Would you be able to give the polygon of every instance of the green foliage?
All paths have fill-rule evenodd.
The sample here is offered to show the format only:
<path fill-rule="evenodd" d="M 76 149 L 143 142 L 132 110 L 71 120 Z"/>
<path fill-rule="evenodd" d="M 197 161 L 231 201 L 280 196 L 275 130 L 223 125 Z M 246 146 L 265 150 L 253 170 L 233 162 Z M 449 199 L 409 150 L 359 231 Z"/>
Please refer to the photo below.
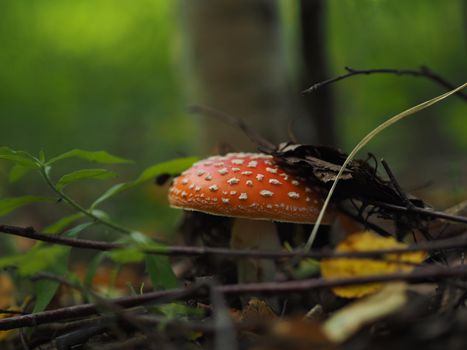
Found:
<path fill-rule="evenodd" d="M 31 168 L 37 168 L 39 164 L 38 160 L 28 153 L 23 151 L 16 151 L 10 148 L 5 146 L 6 147 L 0 147 L 0 159 L 3 159 L 11 161 L 24 167 Z"/>
<path fill-rule="evenodd" d="M 62 218 L 50 225 L 43 229 L 43 233 L 56 234 L 62 232 L 64 229 L 74 222 L 84 217 L 84 213 L 76 213 Z"/>
<path fill-rule="evenodd" d="M 71 183 L 81 180 L 88 179 L 107 180 L 113 178 L 117 176 L 117 174 L 113 172 L 106 169 L 81 169 L 83 170 L 78 170 L 68 174 L 62 176 L 56 184 L 56 186 L 59 190 L 63 190 L 64 187 Z"/>
<path fill-rule="evenodd" d="M 45 310 L 48 305 L 55 295 L 60 285 L 61 284 L 57 281 L 43 279 L 34 282 L 34 294 L 36 298 L 33 310 L 33 313 L 38 312 Z M 63 247 L 63 252 L 55 259 L 53 264 L 46 266 L 42 272 L 47 272 L 59 276 L 64 276 L 68 270 L 68 264 L 71 248 L 67 247 Z"/>
<path fill-rule="evenodd" d="M 62 218 L 43 229 L 43 233 L 56 234 L 63 234 L 69 237 L 74 237 L 93 226 L 97 224 L 105 225 L 127 236 L 118 240 L 119 243 L 126 243 L 128 247 L 98 254 L 89 267 L 85 280 L 85 285 L 90 287 L 92 279 L 98 268 L 105 258 L 109 258 L 118 264 L 144 262 L 154 288 L 174 288 L 178 284 L 175 276 L 172 271 L 169 259 L 165 256 L 158 256 L 146 255 L 142 250 L 149 249 L 156 251 L 163 251 L 164 246 L 154 242 L 142 233 L 128 230 L 112 220 L 106 212 L 94 208 L 97 204 L 119 192 L 133 188 L 163 173 L 178 174 L 198 159 L 192 157 L 177 159 L 154 165 L 144 170 L 136 180 L 114 186 L 99 197 L 90 208 L 82 206 L 62 191 L 65 187 L 78 181 L 87 179 L 108 180 L 114 178 L 117 174 L 104 168 L 75 170 L 60 177 L 58 181 L 54 181 L 52 174 L 54 167 L 58 161 L 71 158 L 77 158 L 105 164 L 128 163 L 128 161 L 103 151 L 94 152 L 79 150 L 74 150 L 55 157 L 47 161 L 44 152 L 40 152 L 38 159 L 26 152 L 17 151 L 3 146 L 0 150 L 0 159 L 4 159 L 14 163 L 10 175 L 10 180 L 17 182 L 31 169 L 37 169 L 56 196 L 77 212 Z M 40 242 L 33 248 L 26 253 L 14 254 L 0 259 L 0 268 L 15 266 L 21 276 L 31 276 L 40 272 L 46 272 L 59 276 L 64 276 L 68 270 L 68 264 L 71 248 L 59 246 L 48 246 Z M 36 297 L 36 301 L 33 312 L 37 312 L 45 309 L 55 295 L 59 285 L 57 281 L 42 279 L 34 282 L 34 293 Z M 36 202 L 54 201 L 58 198 L 28 195 L 19 197 L 0 199 L 0 215 L 4 215 L 25 205 Z M 87 221 L 79 223 L 84 218 L 92 219 Z"/>
<path fill-rule="evenodd" d="M 0 268 L 11 267 L 13 266 L 18 268 L 18 273 L 23 276 L 30 276 L 45 270 L 49 267 L 59 262 L 60 258 L 64 256 L 69 251 L 69 247 L 57 246 L 43 246 L 39 247 L 33 248 L 27 252 L 6 257 L 0 258 Z"/>
<path fill-rule="evenodd" d="M 0 216 L 3 216 L 11 212 L 16 209 L 31 203 L 44 202 L 52 202 L 56 199 L 50 197 L 25 195 L 27 196 L 16 197 L 12 198 L 4 198 L 0 199 Z"/>
<path fill-rule="evenodd" d="M 180 173 L 191 165 L 199 159 L 195 157 L 187 157 L 156 164 L 144 170 L 137 179 L 131 182 L 123 183 L 118 184 L 111 187 L 98 198 L 97 198 L 90 207 L 93 208 L 117 194 L 132 188 L 158 176 L 162 174 L 166 174 L 175 175 Z"/>
<path fill-rule="evenodd" d="M 51 165 L 56 162 L 62 160 L 75 157 L 94 162 L 105 164 L 131 163 L 131 161 L 112 155 L 105 151 L 94 151 L 94 152 L 77 149 L 64 153 L 49 160 L 45 165 Z"/>

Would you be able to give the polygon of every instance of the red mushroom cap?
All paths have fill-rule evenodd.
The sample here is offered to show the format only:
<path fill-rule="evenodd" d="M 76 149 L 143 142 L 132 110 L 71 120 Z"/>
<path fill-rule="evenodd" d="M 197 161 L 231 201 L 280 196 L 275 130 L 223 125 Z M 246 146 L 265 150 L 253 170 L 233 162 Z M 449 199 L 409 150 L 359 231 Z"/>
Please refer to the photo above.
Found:
<path fill-rule="evenodd" d="M 314 223 L 322 206 L 323 195 L 318 188 L 307 187 L 302 179 L 286 173 L 274 162 L 273 157 L 265 154 L 243 153 L 231 153 L 224 156 L 214 156 L 198 162 L 175 179 L 169 190 L 169 201 L 172 207 L 198 211 L 216 215 L 299 223 Z M 329 223 L 332 216 L 326 215 L 322 223 Z"/>

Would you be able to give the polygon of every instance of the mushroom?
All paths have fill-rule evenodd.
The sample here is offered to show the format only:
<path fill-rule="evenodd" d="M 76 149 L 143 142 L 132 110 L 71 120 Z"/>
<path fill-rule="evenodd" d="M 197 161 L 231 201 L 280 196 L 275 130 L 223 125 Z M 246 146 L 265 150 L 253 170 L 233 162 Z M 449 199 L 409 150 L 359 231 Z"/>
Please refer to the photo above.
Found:
<path fill-rule="evenodd" d="M 264 154 L 246 153 L 230 153 L 224 156 L 214 156 L 198 162 L 175 178 L 169 190 L 169 202 L 172 207 L 235 218 L 232 228 L 231 247 L 237 249 L 255 249 L 272 250 L 281 248 L 273 221 L 306 224 L 315 223 L 322 205 L 323 196 L 319 189 L 307 186 L 302 178 L 288 174 L 276 164 L 272 156 Z M 240 264 L 238 268 L 239 280 L 245 282 L 269 281 L 274 279 L 275 265 L 273 261 L 260 261 L 252 259 L 246 264 Z M 323 220 L 323 224 L 330 224 L 333 215 L 328 213 Z"/>

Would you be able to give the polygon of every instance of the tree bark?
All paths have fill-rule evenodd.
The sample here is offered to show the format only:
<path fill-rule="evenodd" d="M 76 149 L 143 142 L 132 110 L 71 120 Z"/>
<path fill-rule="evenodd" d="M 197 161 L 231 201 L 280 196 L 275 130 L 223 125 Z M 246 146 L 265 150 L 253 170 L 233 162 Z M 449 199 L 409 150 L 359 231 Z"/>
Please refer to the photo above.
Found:
<path fill-rule="evenodd" d="M 185 11 L 187 42 L 189 46 L 191 70 L 195 75 L 195 102 L 200 103 L 243 119 L 258 132 L 271 141 L 276 143 L 285 140 L 291 105 L 289 99 L 290 89 L 287 88 L 287 80 L 279 10 L 276 0 L 192 0 L 183 2 Z M 219 121 L 204 118 L 201 130 L 204 148 L 211 151 L 217 143 L 226 143 L 238 150 L 252 150 L 256 147 L 238 130 Z"/>

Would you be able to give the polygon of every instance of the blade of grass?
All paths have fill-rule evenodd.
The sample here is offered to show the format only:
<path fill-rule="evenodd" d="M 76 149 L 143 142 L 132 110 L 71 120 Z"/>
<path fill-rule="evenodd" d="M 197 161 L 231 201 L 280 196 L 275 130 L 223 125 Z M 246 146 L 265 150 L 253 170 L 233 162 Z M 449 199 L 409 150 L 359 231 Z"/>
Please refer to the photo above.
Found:
<path fill-rule="evenodd" d="M 316 222 L 305 246 L 304 249 L 307 253 L 309 251 L 316 237 L 318 229 L 324 216 L 326 210 L 340 178 L 340 177 L 345 170 L 348 164 L 362 148 L 378 134 L 387 128 L 403 119 L 435 104 L 463 89 L 467 86 L 467 83 L 465 83 L 455 89 L 412 107 L 387 120 L 378 126 L 365 136 L 355 147 L 350 153 L 345 161 L 342 165 L 338 173 L 324 202 Z"/>

